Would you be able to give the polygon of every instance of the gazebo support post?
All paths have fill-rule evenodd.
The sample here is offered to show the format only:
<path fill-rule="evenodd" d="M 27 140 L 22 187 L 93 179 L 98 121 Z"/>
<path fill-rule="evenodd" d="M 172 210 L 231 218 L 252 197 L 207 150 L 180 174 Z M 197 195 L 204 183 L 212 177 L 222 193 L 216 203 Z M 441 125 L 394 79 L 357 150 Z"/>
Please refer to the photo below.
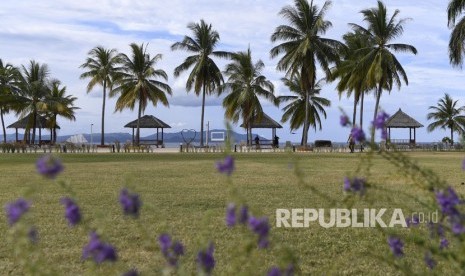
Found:
<path fill-rule="evenodd" d="M 416 128 L 413 128 L 414 134 L 414 139 L 413 142 L 415 146 L 416 144 Z"/>
<path fill-rule="evenodd" d="M 161 128 L 161 133 L 162 133 L 161 137 L 163 138 L 161 138 L 162 146 L 163 148 L 164 140 L 164 128 Z"/>
<path fill-rule="evenodd" d="M 39 141 L 38 142 L 39 146 L 40 146 L 42 138 L 41 140 L 41 127 L 39 127 Z"/>
<path fill-rule="evenodd" d="M 14 142 L 18 142 L 18 128 L 15 128 L 15 135 L 16 141 Z"/>
<path fill-rule="evenodd" d="M 134 139 L 134 128 L 132 128 L 132 144 L 134 145 L 135 140 Z"/>

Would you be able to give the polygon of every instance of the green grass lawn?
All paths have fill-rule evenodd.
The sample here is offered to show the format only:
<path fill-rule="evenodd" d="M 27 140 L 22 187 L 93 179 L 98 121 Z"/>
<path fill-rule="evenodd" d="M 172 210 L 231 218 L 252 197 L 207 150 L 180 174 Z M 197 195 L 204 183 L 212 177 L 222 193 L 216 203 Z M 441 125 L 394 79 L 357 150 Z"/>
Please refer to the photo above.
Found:
<path fill-rule="evenodd" d="M 76 275 L 118 275 L 134 266 L 145 275 L 158 275 L 165 263 L 157 244 L 158 235 L 165 232 L 182 241 L 186 247 L 186 254 L 181 260 L 181 269 L 189 275 L 196 270 L 195 259 L 198 249 L 205 247 L 210 240 L 214 241 L 216 264 L 215 275 L 255 275 L 264 275 L 271 266 L 285 264 L 288 250 L 296 257 L 302 274 L 398 274 L 391 266 L 378 258 L 390 255 L 385 236 L 378 228 L 323 228 L 314 223 L 308 228 L 275 228 L 275 213 L 277 208 L 344 208 L 351 204 L 356 208 L 402 208 L 407 216 L 411 210 L 426 211 L 425 207 L 413 198 L 401 194 L 410 194 L 421 200 L 430 200 L 429 194 L 399 174 L 395 168 L 380 157 L 373 157 L 369 180 L 375 185 L 392 191 L 388 193 L 376 189 L 368 190 L 366 198 L 353 202 L 345 197 L 342 188 L 344 176 L 354 174 L 360 159 L 358 154 L 298 154 L 276 153 L 256 154 L 249 153 L 236 155 L 236 169 L 229 181 L 215 170 L 215 162 L 224 156 L 220 154 L 69 154 L 60 155 L 66 170 L 56 179 L 70 184 L 87 223 L 73 228 L 67 226 L 60 198 L 70 195 L 55 182 L 43 178 L 35 172 L 35 161 L 39 155 L 29 154 L 0 154 L 0 206 L 27 194 L 33 205 L 23 222 L 36 225 L 40 239 L 36 246 L 25 253 L 19 241 L 13 241 L 3 210 L 0 216 L 0 270 L 2 275 L 28 273 L 21 262 L 24 258 L 44 264 L 39 270 L 45 274 Z M 269 216 L 271 226 L 271 247 L 267 250 L 255 249 L 256 237 L 243 227 L 227 228 L 224 221 L 225 205 L 232 202 L 246 201 L 255 216 Z M 461 166 L 464 153 L 409 153 L 421 165 L 431 169 L 447 181 L 463 196 L 465 187 L 460 184 L 465 180 Z M 96 266 L 90 261 L 81 261 L 82 248 L 87 242 L 89 229 L 97 229 L 103 239 L 117 247 L 119 259 L 118 263 Z M 143 204 L 140 218 L 136 220 L 123 216 L 118 200 L 119 191 L 124 186 L 140 194 Z M 405 257 L 399 263 L 411 263 L 418 273 L 427 272 L 422 261 L 424 254 L 406 240 Z M 438 262 L 437 273 L 449 273 L 451 268 Z M 427 231 L 395 228 L 387 230 L 405 234 L 409 231 Z M 305 183 L 301 183 L 295 173 L 296 165 L 302 172 Z M 316 191 L 322 192 L 331 198 L 322 197 Z"/>

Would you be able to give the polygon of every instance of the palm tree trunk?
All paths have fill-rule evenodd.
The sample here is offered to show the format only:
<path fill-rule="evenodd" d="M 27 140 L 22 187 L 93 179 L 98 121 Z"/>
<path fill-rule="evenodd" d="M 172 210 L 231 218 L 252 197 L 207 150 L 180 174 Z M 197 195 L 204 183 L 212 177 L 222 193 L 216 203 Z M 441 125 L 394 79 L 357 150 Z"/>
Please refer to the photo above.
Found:
<path fill-rule="evenodd" d="M 356 96 L 355 95 L 354 93 L 354 99 L 353 114 L 353 118 L 352 123 L 355 124 L 356 120 L 357 107 L 358 101 Z"/>
<path fill-rule="evenodd" d="M 375 121 L 378 113 L 379 104 L 382 93 L 382 89 L 381 85 L 379 85 L 378 90 L 376 94 L 376 101 L 374 114 L 373 121 Z M 374 137 L 375 132 L 375 128 L 373 126 L 371 129 L 371 143 L 374 144 L 375 137 Z"/>
<path fill-rule="evenodd" d="M 142 103 L 141 99 L 139 99 L 138 116 L 137 122 L 136 139 L 136 146 L 139 146 L 140 144 L 140 122 L 142 107 L 141 109 Z"/>
<path fill-rule="evenodd" d="M 101 127 L 101 143 L 102 147 L 105 143 L 104 134 L 104 124 L 105 112 L 106 94 L 106 80 L 105 78 L 103 85 L 103 97 L 102 110 Z"/>
<path fill-rule="evenodd" d="M 3 132 L 3 140 L 5 144 L 6 142 L 6 131 L 4 121 L 3 112 L 3 108 L 0 108 L 0 114 L 2 126 Z"/>
<path fill-rule="evenodd" d="M 204 145 L 204 137 L 203 133 L 204 125 L 204 119 L 205 105 L 206 89 L 206 85 L 204 81 L 203 87 L 202 102 L 201 119 L 200 137 L 200 147 L 203 147 Z"/>
<path fill-rule="evenodd" d="M 248 138 L 248 144 L 246 145 L 251 146 L 252 146 L 252 137 L 253 139 L 252 134 L 251 123 L 251 119 L 249 119 L 247 125 L 247 129 L 248 135 L 247 140 Z"/>
<path fill-rule="evenodd" d="M 450 127 L 451 131 L 450 129 L 451 133 L 451 145 L 452 147 L 454 143 L 453 132 L 453 127 Z"/>
<path fill-rule="evenodd" d="M 302 141 L 301 145 L 305 147 L 307 147 L 308 140 L 308 136 L 309 122 L 308 123 L 309 117 L 309 100 L 308 102 L 309 96 L 309 92 L 307 89 L 305 99 L 305 118 L 303 132 L 302 137 Z"/>
<path fill-rule="evenodd" d="M 32 138 L 31 140 L 32 144 L 35 144 L 35 140 L 36 128 L 37 113 L 34 109 L 33 114 L 33 123 Z"/>
<path fill-rule="evenodd" d="M 366 93 L 362 93 L 361 95 L 360 104 L 360 128 L 364 129 L 363 128 L 363 117 L 364 101 L 364 94 Z"/>

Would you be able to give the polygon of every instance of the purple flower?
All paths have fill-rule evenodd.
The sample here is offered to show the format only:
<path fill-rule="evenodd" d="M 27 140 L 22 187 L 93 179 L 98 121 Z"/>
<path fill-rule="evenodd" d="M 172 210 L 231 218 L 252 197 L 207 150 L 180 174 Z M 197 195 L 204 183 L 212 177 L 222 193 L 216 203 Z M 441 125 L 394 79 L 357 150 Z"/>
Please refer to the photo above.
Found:
<path fill-rule="evenodd" d="M 355 142 L 363 143 L 366 139 L 364 131 L 361 128 L 355 127 L 353 129 L 352 127 L 351 134 Z"/>
<path fill-rule="evenodd" d="M 372 122 L 374 128 L 375 127 L 377 129 L 385 129 L 385 122 L 390 116 L 386 113 L 383 111 L 380 113 L 378 113 L 376 119 L 375 117 L 375 121 Z"/>
<path fill-rule="evenodd" d="M 454 216 L 459 215 L 459 212 L 456 207 L 457 205 L 462 203 L 462 202 L 459 198 L 455 192 L 452 187 L 448 187 L 447 191 L 440 191 L 436 192 L 436 200 L 438 204 L 441 208 L 442 213 L 445 215 Z"/>
<path fill-rule="evenodd" d="M 286 269 L 282 271 L 277 267 L 273 267 L 268 271 L 267 276 L 290 276 L 294 275 L 294 267 L 291 263 Z"/>
<path fill-rule="evenodd" d="M 216 164 L 216 167 L 219 172 L 225 174 L 229 176 L 231 175 L 235 168 L 234 163 L 234 159 L 232 156 L 228 155 L 229 156 L 226 156 L 223 162 L 218 161 Z"/>
<path fill-rule="evenodd" d="M 413 215 L 413 216 L 406 219 L 407 228 L 408 227 L 415 226 L 419 225 L 420 222 L 419 221 L 418 215 Z"/>
<path fill-rule="evenodd" d="M 428 253 L 425 253 L 424 259 L 425 263 L 430 270 L 431 270 L 436 266 L 436 262 L 432 257 L 431 252 L 426 252 Z"/>
<path fill-rule="evenodd" d="M 340 118 L 340 125 L 344 127 L 350 124 L 350 121 L 347 115 L 341 115 Z"/>
<path fill-rule="evenodd" d="M 210 275 L 212 271 L 215 266 L 215 260 L 213 255 L 214 251 L 214 248 L 213 243 L 210 242 L 209 247 L 205 250 L 199 251 L 197 255 L 197 262 L 199 269 L 208 275 Z"/>
<path fill-rule="evenodd" d="M 117 259 L 116 251 L 110 244 L 102 243 L 100 240 L 98 235 L 93 231 L 90 235 L 90 239 L 88 244 L 83 248 L 83 252 L 82 257 L 83 259 L 87 259 L 91 256 L 97 264 L 101 263 L 105 261 L 116 261 Z"/>
<path fill-rule="evenodd" d="M 344 179 L 344 183 L 343 190 L 347 192 L 360 193 L 360 195 L 363 195 L 365 192 L 366 187 L 366 182 L 364 178 L 361 178 L 355 177 L 352 179 L 347 178 L 349 177 L 345 177 Z"/>
<path fill-rule="evenodd" d="M 126 188 L 123 188 L 120 193 L 119 200 L 120 203 L 123 209 L 124 214 L 127 215 L 132 215 L 132 216 L 137 218 L 138 217 L 140 208 L 142 204 L 139 198 L 139 195 L 135 193 L 131 194 Z"/>
<path fill-rule="evenodd" d="M 9 225 L 11 226 L 17 222 L 22 216 L 24 214 L 29 210 L 30 206 L 30 202 L 29 202 L 22 198 L 18 198 L 15 202 L 9 203 L 5 205 L 5 209 L 8 220 Z"/>
<path fill-rule="evenodd" d="M 232 227 L 235 225 L 236 221 L 236 208 L 235 204 L 231 203 L 227 205 L 226 216 L 225 221 L 226 219 L 226 224 L 228 227 Z"/>
<path fill-rule="evenodd" d="M 280 269 L 277 267 L 273 267 L 268 271 L 267 276 L 280 276 L 282 275 Z M 342 119 L 342 116 L 341 117 Z"/>
<path fill-rule="evenodd" d="M 388 245 L 389 245 L 392 252 L 395 257 L 402 257 L 404 254 L 403 250 L 404 244 L 399 238 L 392 236 L 391 235 L 388 239 Z"/>
<path fill-rule="evenodd" d="M 248 207 L 245 205 L 243 205 L 240 210 L 239 215 L 239 223 L 244 224 L 248 223 L 249 215 Z"/>
<path fill-rule="evenodd" d="M 258 247 L 261 248 L 267 248 L 269 244 L 268 237 L 270 227 L 268 223 L 268 218 L 264 217 L 260 218 L 256 218 L 252 216 L 251 218 L 250 216 L 248 223 L 249 223 L 249 227 L 253 232 L 259 236 L 258 243 Z"/>
<path fill-rule="evenodd" d="M 60 160 L 57 158 L 49 154 L 46 154 L 39 158 L 36 163 L 36 166 L 38 173 L 48 178 L 54 179 L 64 168 Z"/>
<path fill-rule="evenodd" d="M 184 246 L 179 241 L 175 241 L 173 244 L 171 237 L 167 234 L 161 234 L 158 240 L 162 253 L 169 265 L 173 266 L 173 267 L 177 266 L 179 257 L 183 255 L 184 255 Z"/>
<path fill-rule="evenodd" d="M 443 237 L 440 240 L 440 245 L 439 247 L 441 250 L 447 248 L 449 245 L 449 243 L 447 239 Z"/>
<path fill-rule="evenodd" d="M 69 226 L 73 226 L 77 224 L 81 221 L 81 215 L 79 207 L 71 198 L 66 197 L 61 199 L 61 203 L 65 206 L 65 217 L 68 221 Z"/>

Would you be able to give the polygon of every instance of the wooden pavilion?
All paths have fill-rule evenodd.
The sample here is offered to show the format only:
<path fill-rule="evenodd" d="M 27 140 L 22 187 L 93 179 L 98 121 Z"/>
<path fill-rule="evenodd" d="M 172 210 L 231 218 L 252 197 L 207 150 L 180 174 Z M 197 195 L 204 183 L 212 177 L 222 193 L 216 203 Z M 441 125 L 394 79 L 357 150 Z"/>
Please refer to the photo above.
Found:
<path fill-rule="evenodd" d="M 387 129 L 387 141 L 392 144 L 400 144 L 412 146 L 416 146 L 416 128 L 424 127 L 423 125 L 405 113 L 400 109 L 386 121 L 385 125 Z M 391 128 L 409 128 L 409 139 L 391 139 Z"/>
<path fill-rule="evenodd" d="M 155 129 L 156 127 L 156 139 L 154 140 L 141 140 L 139 137 L 139 143 L 142 144 L 146 144 L 150 145 L 152 144 L 157 146 L 163 146 L 163 133 L 164 128 L 171 128 L 170 126 L 161 120 L 152 115 L 145 115 L 140 118 L 139 128 L 151 128 Z M 128 123 L 123 127 L 128 128 L 132 128 L 132 142 L 134 145 L 135 141 L 135 135 L 134 131 L 137 127 L 137 119 Z M 161 139 L 159 139 L 159 129 L 161 129 Z"/>
<path fill-rule="evenodd" d="M 271 142 L 273 141 L 275 136 L 276 136 L 276 129 L 278 128 L 282 128 L 282 126 L 281 125 L 266 114 L 262 112 L 262 116 L 256 116 L 252 121 L 251 125 L 251 129 L 257 128 L 260 129 L 272 129 L 272 136 L 270 140 Z M 245 124 L 244 123 L 239 126 L 245 128 Z"/>
<path fill-rule="evenodd" d="M 30 114 L 25 117 L 6 127 L 15 129 L 15 136 L 16 142 L 21 142 L 18 138 L 18 129 L 26 129 L 25 134 L 23 140 L 25 140 L 27 144 L 33 144 L 36 142 L 31 140 L 31 132 L 33 125 L 33 116 L 34 115 Z M 36 115 L 36 127 L 38 130 L 39 141 L 39 145 L 51 143 L 51 140 L 42 140 L 42 134 L 41 130 L 50 128 L 50 137 L 52 137 L 53 131 L 53 127 L 51 122 L 41 115 Z M 57 124 L 56 127 L 57 129 L 61 129 Z"/>

